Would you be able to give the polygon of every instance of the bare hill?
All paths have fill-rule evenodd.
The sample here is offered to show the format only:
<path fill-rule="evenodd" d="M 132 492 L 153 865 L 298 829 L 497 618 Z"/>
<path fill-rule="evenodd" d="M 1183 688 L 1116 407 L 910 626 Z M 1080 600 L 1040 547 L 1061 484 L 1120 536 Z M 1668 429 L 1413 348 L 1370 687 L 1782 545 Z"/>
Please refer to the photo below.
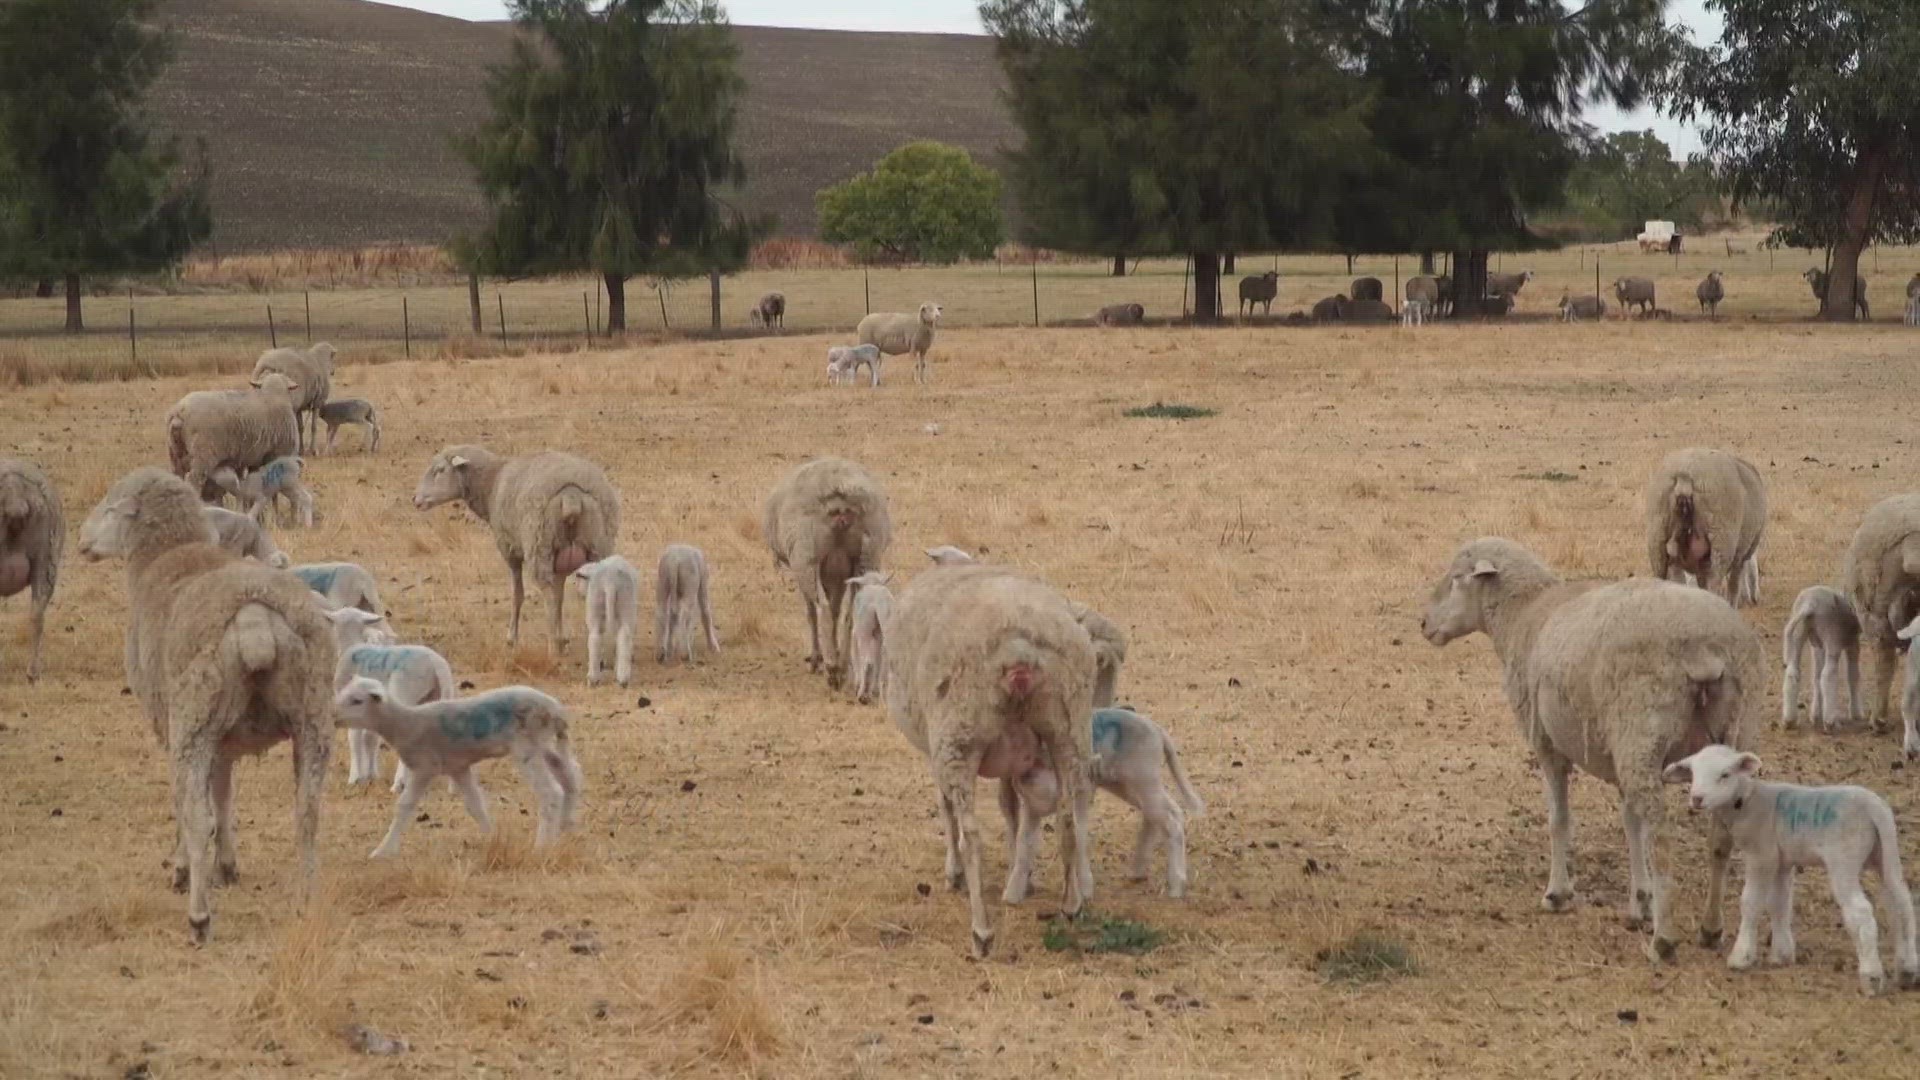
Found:
<path fill-rule="evenodd" d="M 504 23 L 472 23 L 362 0 L 175 0 L 163 10 L 177 37 L 177 59 L 155 92 L 152 109 L 161 128 L 206 140 L 215 166 L 216 242 L 221 252 L 409 240 L 438 242 L 471 225 L 481 205 L 469 171 L 448 140 L 483 120 L 485 70 L 505 56 L 513 29 Z M 741 130 L 753 207 L 778 215 L 780 233 L 806 236 L 814 231 L 813 196 L 818 189 L 867 168 L 886 151 L 912 138 L 940 138 L 992 160 L 1016 135 L 998 96 L 999 79 L 989 39 L 957 35 L 886 34 L 736 27 L 748 87 Z"/>

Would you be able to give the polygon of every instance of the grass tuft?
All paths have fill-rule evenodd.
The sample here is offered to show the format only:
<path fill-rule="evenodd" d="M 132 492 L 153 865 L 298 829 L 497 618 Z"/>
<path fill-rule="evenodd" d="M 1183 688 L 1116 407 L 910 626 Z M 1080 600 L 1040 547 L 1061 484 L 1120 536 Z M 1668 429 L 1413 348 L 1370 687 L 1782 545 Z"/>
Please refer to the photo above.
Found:
<path fill-rule="evenodd" d="M 1153 951 L 1163 942 L 1164 935 L 1142 922 L 1084 911 L 1072 919 L 1060 918 L 1050 921 L 1043 935 L 1043 944 L 1049 951 L 1085 953 L 1114 953 L 1137 956 Z"/>
<path fill-rule="evenodd" d="M 1406 948 L 1400 944 L 1370 933 L 1360 932 L 1336 945 L 1321 949 L 1315 955 L 1316 969 L 1329 982 L 1356 984 L 1376 982 L 1417 973 L 1417 966 Z"/>
<path fill-rule="evenodd" d="M 1149 406 L 1137 407 L 1127 410 L 1124 415 L 1130 418 L 1143 418 L 1184 420 L 1211 417 L 1217 415 L 1217 410 L 1211 408 L 1174 403 L 1156 402 Z"/>

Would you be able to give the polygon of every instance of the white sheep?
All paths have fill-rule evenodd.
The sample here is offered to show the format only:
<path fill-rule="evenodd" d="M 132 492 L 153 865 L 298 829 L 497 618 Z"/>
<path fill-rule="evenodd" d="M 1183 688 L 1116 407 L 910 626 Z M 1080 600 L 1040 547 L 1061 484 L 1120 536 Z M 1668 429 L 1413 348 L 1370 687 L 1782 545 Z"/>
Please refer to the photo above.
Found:
<path fill-rule="evenodd" d="M 438 652 L 424 645 L 397 645 L 391 632 L 384 627 L 385 616 L 346 606 L 329 612 L 327 617 L 333 626 L 338 657 L 333 676 L 333 689 L 337 694 L 353 677 L 367 677 L 382 682 L 396 701 L 410 705 L 454 698 L 456 688 L 450 665 Z M 379 737 L 368 729 L 349 729 L 350 761 L 348 783 L 354 785 L 370 782 L 379 776 Z M 396 768 L 391 790 L 399 793 L 406 784 L 407 768 L 403 760 Z"/>
<path fill-rule="evenodd" d="M 1825 586 L 1811 586 L 1797 596 L 1782 634 L 1784 673 L 1782 696 L 1782 722 L 1788 728 L 1795 726 L 1800 700 L 1799 685 L 1801 656 L 1810 643 L 1817 676 L 1810 715 L 1815 724 L 1829 731 L 1857 718 L 1859 695 L 1859 649 L 1862 625 L 1850 601 L 1838 590 Z M 1840 712 L 1839 699 L 1845 689 L 1845 710 Z M 1844 663 L 1846 675 L 1843 685 L 1841 671 Z"/>
<path fill-rule="evenodd" d="M 274 348 L 262 353 L 256 361 L 250 380 L 256 387 L 261 386 L 266 375 L 274 372 L 283 375 L 300 391 L 294 403 L 298 447 L 305 452 L 315 445 L 318 427 L 317 418 L 319 411 L 328 401 L 337 350 L 330 344 L 322 342 L 305 348 L 289 347 Z M 304 430 L 299 426 L 302 415 L 305 422 Z"/>
<path fill-rule="evenodd" d="M 353 607 L 376 614 L 384 612 L 373 574 L 356 564 L 341 562 L 296 565 L 288 568 L 290 573 L 297 577 L 332 608 Z"/>
<path fill-rule="evenodd" d="M 1911 648 L 1911 641 L 1920 634 L 1920 616 L 1905 623 L 1896 633 L 1898 640 L 1905 643 L 1906 658 L 1901 705 L 1904 727 L 1903 748 L 1908 760 L 1920 756 L 1920 649 Z"/>
<path fill-rule="evenodd" d="M 215 506 L 202 506 L 202 513 L 209 525 L 214 529 L 217 545 L 239 557 L 255 559 L 270 566 L 283 569 L 289 566 L 289 557 L 277 547 L 266 530 L 252 516 Z"/>
<path fill-rule="evenodd" d="M 924 384 L 930 380 L 930 367 L 927 359 L 943 309 L 938 302 L 928 301 L 921 304 L 916 314 L 898 313 L 872 313 L 863 318 L 856 328 L 860 344 L 876 345 L 886 355 L 901 355 L 911 353 L 915 355 L 915 382 Z"/>
<path fill-rule="evenodd" d="M 1602 297 L 1584 294 L 1576 296 L 1564 292 L 1559 305 L 1562 321 L 1567 322 L 1582 320 L 1596 320 L 1604 318 L 1608 307 Z"/>
<path fill-rule="evenodd" d="M 844 672 L 837 639 L 846 579 L 878 567 L 891 540 L 891 524 L 886 495 L 875 478 L 861 465 L 841 458 L 825 457 L 806 462 L 784 477 L 766 499 L 762 529 L 777 569 L 790 571 L 803 604 L 811 646 L 807 662 L 814 673 L 823 670 L 820 607 L 825 602 L 828 656 L 823 657 L 830 687 L 838 689 Z"/>
<path fill-rule="evenodd" d="M 301 391 L 300 385 L 277 373 L 268 373 L 250 390 L 198 391 L 184 395 L 170 410 L 166 420 L 169 461 L 174 474 L 181 477 L 204 499 L 218 490 L 211 485 L 212 472 L 223 465 L 241 472 L 256 469 L 277 458 L 295 454 L 300 444 L 294 405 Z"/>
<path fill-rule="evenodd" d="M 1544 906 L 1555 913 L 1571 909 L 1574 899 L 1570 867 L 1572 827 L 1567 784 L 1574 767 L 1615 785 L 1621 793 L 1630 879 L 1626 921 L 1631 929 L 1653 924 L 1649 952 L 1657 960 L 1671 957 L 1676 943 L 1668 921 L 1666 884 L 1654 867 L 1653 844 L 1663 817 L 1661 765 L 1712 742 L 1745 747 L 1744 712 L 1766 692 L 1766 660 L 1758 636 L 1729 605 L 1702 591 L 1663 581 L 1563 582 L 1531 553 L 1507 539 L 1485 538 L 1464 544 L 1433 588 L 1421 631 L 1437 647 L 1478 631 L 1489 635 L 1504 668 L 1504 688 L 1524 737 L 1540 763 L 1548 806 L 1551 861 Z M 1710 835 L 1711 872 L 1701 939 L 1710 945 L 1719 941 L 1724 878 L 1732 841 L 1723 826 Z"/>
<path fill-rule="evenodd" d="M 1710 319 L 1717 319 L 1717 305 L 1724 300 L 1725 294 L 1723 275 L 1720 270 L 1713 270 L 1696 286 L 1696 298 L 1700 309 L 1708 313 Z"/>
<path fill-rule="evenodd" d="M 369 857 L 382 858 L 398 854 L 402 836 L 432 780 L 447 775 L 461 793 L 466 808 L 485 833 L 493 829 L 484 794 L 471 770 L 480 761 L 511 755 L 539 803 L 535 847 L 543 847 L 574 826 L 584 780 L 568 738 L 568 714 L 559 701 L 529 686 L 512 686 L 469 697 L 414 705 L 402 704 L 376 679 L 355 675 L 333 698 L 336 715 L 343 726 L 372 730 L 394 749 L 407 768 L 406 784 L 398 798 L 390 830 Z"/>
<path fill-rule="evenodd" d="M 1750 969 L 1757 958 L 1760 919 L 1764 913 L 1771 921 L 1770 963 L 1791 966 L 1797 956 L 1792 930 L 1792 895 L 1796 868 L 1825 867 L 1835 900 L 1856 947 L 1859 980 L 1863 993 L 1876 996 L 1886 988 L 1873 905 L 1860 885 L 1864 871 L 1879 871 L 1892 932 L 1898 987 L 1905 989 L 1920 987 L 1920 950 L 1916 946 L 1915 908 L 1902 870 L 1894 813 L 1880 795 L 1859 786 L 1808 787 L 1757 780 L 1762 765 L 1758 756 L 1722 745 L 1710 745 L 1665 768 L 1668 781 L 1690 783 L 1690 805 L 1730 829 L 1734 844 L 1744 857 L 1746 875 L 1738 933 L 1727 962 L 1734 971 Z"/>
<path fill-rule="evenodd" d="M 848 588 L 854 598 L 848 608 L 850 670 L 849 685 L 861 705 L 868 704 L 884 694 L 884 627 L 893 610 L 894 596 L 888 586 L 893 574 L 870 571 L 847 580 Z"/>
<path fill-rule="evenodd" d="M 205 943 L 211 923 L 210 893 L 216 873 L 227 884 L 237 879 L 231 770 L 238 756 L 261 753 L 291 738 L 296 785 L 294 833 L 301 873 L 301 900 L 310 897 L 317 872 L 318 815 L 333 738 L 327 683 L 335 661 L 331 629 L 301 582 L 284 572 L 233 556 L 217 548 L 194 488 L 158 469 L 142 468 L 117 481 L 83 524 L 79 551 L 89 561 L 121 556 L 128 560 L 127 681 L 170 757 L 177 826 L 174 886 L 187 888 L 189 924 L 195 943 Z"/>
<path fill-rule="evenodd" d="M 1145 316 L 1144 306 L 1138 303 L 1120 303 L 1102 306 L 1093 314 L 1092 321 L 1096 326 L 1111 327 L 1138 326 L 1143 324 Z"/>
<path fill-rule="evenodd" d="M 720 648 L 713 617 L 710 592 L 710 576 L 704 554 L 698 548 L 683 544 L 672 544 L 664 549 L 657 564 L 656 585 L 656 650 L 658 663 L 666 664 L 674 651 L 681 651 L 689 664 L 693 657 L 694 625 L 697 610 L 709 650 L 717 654 Z"/>
<path fill-rule="evenodd" d="M 57 585 L 64 542 L 64 516 L 58 492 L 43 470 L 31 462 L 15 458 L 0 458 L 0 600 L 27 590 L 30 595 L 29 625 L 31 642 L 26 672 L 27 682 L 36 682 L 41 674 L 45 615 Z"/>
<path fill-rule="evenodd" d="M 1751 462 L 1717 449 L 1689 448 L 1668 454 L 1655 470 L 1645 490 L 1645 539 L 1650 571 L 1655 578 L 1665 580 L 1676 567 L 1692 575 L 1701 585 L 1736 605 L 1758 599 L 1757 566 L 1750 572 L 1746 564 L 1754 560 L 1765 531 L 1767 516 L 1767 485 Z M 1751 573 L 1750 589 L 1742 589 L 1743 577 Z"/>
<path fill-rule="evenodd" d="M 638 570 L 622 557 L 614 555 L 579 566 L 571 576 L 581 587 L 587 628 L 588 684 L 596 687 L 603 680 L 602 642 L 611 636 L 614 648 L 615 679 L 621 687 L 630 686 L 633 646 L 637 629 L 639 594 Z"/>
<path fill-rule="evenodd" d="M 1852 538 L 1842 563 L 1841 588 L 1851 601 L 1860 620 L 1864 640 L 1865 714 L 1874 732 L 1887 730 L 1896 646 L 1895 631 L 1906 624 L 1894 620 L 1895 609 L 1907 605 L 1915 591 L 1920 589 L 1920 493 L 1891 496 L 1869 509 Z M 1906 729 L 1904 750 L 1909 754 L 1920 754 L 1920 736 L 1911 725 Z"/>
<path fill-rule="evenodd" d="M 557 656 L 565 650 L 566 638 L 563 616 L 565 580 L 581 565 L 613 555 L 619 529 L 620 497 L 599 465 L 573 455 L 552 451 L 506 458 L 475 445 L 454 445 L 437 452 L 420 479 L 413 501 L 418 511 L 459 500 L 489 525 L 498 550 L 511 573 L 512 595 L 508 643 L 516 646 L 524 593 L 523 573 L 530 567 L 535 584 L 545 590 L 548 606 L 550 651 Z"/>
<path fill-rule="evenodd" d="M 262 524 L 266 523 L 268 513 L 283 497 L 291 505 L 301 526 L 307 528 L 313 527 L 313 498 L 302 480 L 304 467 L 302 459 L 292 456 L 274 459 L 241 477 L 229 466 L 218 467 L 210 475 L 210 480 L 217 486 L 237 499 L 246 513 Z"/>
<path fill-rule="evenodd" d="M 827 351 L 827 376 L 829 385 L 854 385 L 858 370 L 863 364 L 869 369 L 871 387 L 877 387 L 880 380 L 883 355 L 878 346 L 866 344 L 851 346 L 832 346 Z"/>
<path fill-rule="evenodd" d="M 376 409 L 372 403 L 363 399 L 350 398 L 330 400 L 321 405 L 318 411 L 318 417 L 326 426 L 325 453 L 332 454 L 338 429 L 345 425 L 363 426 L 368 429 L 369 440 L 367 446 L 368 452 L 376 452 L 380 443 L 381 431 Z"/>
<path fill-rule="evenodd" d="M 1623 318 L 1629 305 L 1637 306 L 1644 317 L 1656 307 L 1656 286 L 1654 280 L 1640 276 L 1625 276 L 1614 281 L 1612 287 Z"/>
<path fill-rule="evenodd" d="M 1424 325 L 1429 315 L 1429 302 L 1423 299 L 1414 299 L 1403 302 L 1400 314 L 1403 327 L 1410 327 Z"/>

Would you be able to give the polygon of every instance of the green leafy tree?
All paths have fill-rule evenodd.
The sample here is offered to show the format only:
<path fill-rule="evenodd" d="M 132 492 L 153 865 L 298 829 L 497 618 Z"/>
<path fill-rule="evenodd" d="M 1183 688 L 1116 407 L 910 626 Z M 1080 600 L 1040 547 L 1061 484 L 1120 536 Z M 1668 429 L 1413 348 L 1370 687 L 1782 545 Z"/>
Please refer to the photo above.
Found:
<path fill-rule="evenodd" d="M 941 264 L 990 257 L 1006 234 L 1000 203 L 1003 184 L 995 171 L 974 162 L 965 150 L 933 141 L 918 141 L 901 146 L 883 157 L 873 171 L 820 191 L 816 198 L 822 237 L 830 242 L 854 244 L 865 257 Z"/>
<path fill-rule="evenodd" d="M 1920 96 L 1914 92 L 1914 72 L 1920 69 L 1920 35 L 1911 0 L 1707 0 L 1726 25 L 1716 45 L 1689 48 L 1672 89 L 1675 106 L 1684 118 L 1706 117 L 1703 143 L 1729 181 L 1736 205 L 1769 202 L 1782 222 L 1774 242 L 1831 249 L 1831 276 L 1822 317 L 1850 321 L 1859 255 L 1872 242 L 1910 243 L 1920 238 Z"/>
<path fill-rule="evenodd" d="M 460 143 L 478 176 L 492 216 L 485 230 L 458 245 L 457 255 L 471 271 L 508 276 L 587 270 L 603 276 L 608 296 L 608 330 L 625 330 L 625 284 L 631 276 L 670 279 L 739 268 L 765 225 L 729 207 L 721 197 L 745 178 L 734 144 L 736 114 L 744 84 L 735 69 L 738 50 L 718 5 L 710 0 L 512 0 L 511 14 L 522 31 L 509 61 L 491 72 L 486 89 L 493 115 L 480 131 Z"/>
<path fill-rule="evenodd" d="M 205 155 L 191 168 L 183 168 L 176 140 L 154 138 L 141 111 L 142 99 L 171 56 L 165 36 L 150 27 L 154 0 L 11 0 L 0 4 L 0 278 L 65 281 L 67 331 L 82 330 L 81 287 L 82 276 L 160 270 L 174 265 L 212 229 Z"/>
<path fill-rule="evenodd" d="M 980 9 L 1006 75 L 1011 109 L 1025 136 L 1010 169 L 1025 239 L 1053 248 L 1109 256 L 1186 254 L 1193 259 L 1197 318 L 1211 321 L 1220 307 L 1221 254 L 1305 245 L 1330 234 L 1341 173 L 1366 146 L 1358 81 L 1337 65 L 1332 41 L 1317 26 L 1308 0 L 985 0 Z"/>
<path fill-rule="evenodd" d="M 1721 185 L 1710 163 L 1704 160 L 1682 163 L 1674 160 L 1667 145 L 1650 131 L 1611 133 L 1585 147 L 1567 182 L 1567 204 L 1590 239 L 1614 240 L 1636 234 L 1647 220 L 1671 220 L 1688 233 L 1699 230 L 1722 205 Z"/>

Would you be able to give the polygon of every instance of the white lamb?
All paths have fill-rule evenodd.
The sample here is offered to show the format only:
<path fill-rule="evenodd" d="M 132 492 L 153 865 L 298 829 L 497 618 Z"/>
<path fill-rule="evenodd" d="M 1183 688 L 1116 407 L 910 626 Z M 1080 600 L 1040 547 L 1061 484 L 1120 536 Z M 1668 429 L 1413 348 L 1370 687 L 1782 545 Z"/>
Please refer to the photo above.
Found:
<path fill-rule="evenodd" d="M 860 367 L 864 364 L 870 372 L 870 386 L 877 387 L 880 380 L 880 372 L 883 356 L 879 347 L 871 344 L 852 346 L 833 346 L 828 349 L 827 375 L 829 385 L 854 385 Z"/>
<path fill-rule="evenodd" d="M 266 524 L 268 511 L 275 507 L 281 498 L 285 498 L 294 509 L 301 527 L 310 529 L 313 525 L 313 502 L 311 494 L 302 481 L 304 468 L 302 459 L 285 455 L 241 476 L 231 467 L 223 466 L 214 470 L 208 477 L 214 484 L 237 499 L 247 513 L 260 523 Z"/>
<path fill-rule="evenodd" d="M 556 699 L 527 686 L 513 686 L 470 697 L 410 706 L 398 702 L 378 680 L 356 675 L 334 696 L 335 714 L 345 727 L 371 729 L 393 747 L 409 771 L 387 836 L 370 857 L 379 858 L 397 855 L 402 835 L 432 779 L 448 775 L 460 790 L 467 810 L 487 833 L 493 828 L 483 792 L 470 769 L 480 761 L 511 755 L 539 804 L 535 847 L 543 847 L 574 825 L 584 778 L 569 744 L 567 711 Z"/>
<path fill-rule="evenodd" d="M 707 646 L 714 653 L 719 653 L 719 644 L 713 618 L 710 595 L 710 577 L 704 555 L 698 548 L 682 544 L 673 544 L 664 549 L 657 567 L 656 610 L 656 645 L 658 661 L 665 665 L 678 646 L 689 664 L 693 657 L 693 633 L 696 610 L 704 629 Z"/>
<path fill-rule="evenodd" d="M 355 677 L 366 677 L 381 681 L 396 700 L 411 705 L 452 698 L 457 690 L 449 663 L 438 653 L 423 645 L 396 645 L 394 635 L 384 627 L 385 617 L 350 606 L 329 611 L 339 658 L 335 667 L 333 688 L 336 693 Z M 355 785 L 371 782 L 379 776 L 379 738 L 372 730 L 356 729 L 349 732 L 350 763 L 348 784 Z M 403 760 L 396 768 L 391 790 L 398 792 L 405 788 L 408 770 Z"/>
<path fill-rule="evenodd" d="M 1410 300 L 1404 302 L 1400 313 L 1403 326 L 1412 326 L 1423 325 L 1428 316 L 1430 304 L 1425 300 Z"/>
<path fill-rule="evenodd" d="M 1893 934 L 1898 986 L 1903 989 L 1920 986 L 1920 951 L 1916 951 L 1915 909 L 1902 872 L 1894 815 L 1886 802 L 1874 792 L 1858 786 L 1807 787 L 1757 780 L 1762 763 L 1756 755 L 1715 743 L 1665 768 L 1668 782 L 1690 782 L 1690 808 L 1707 811 L 1728 826 L 1746 865 L 1739 931 L 1727 961 L 1730 968 L 1744 971 L 1757 960 L 1759 920 L 1764 912 L 1771 920 L 1771 963 L 1790 966 L 1796 958 L 1791 919 L 1794 870 L 1824 864 L 1834 897 L 1856 947 L 1862 992 L 1873 995 L 1885 990 L 1885 975 L 1878 949 L 1878 931 L 1872 903 L 1861 887 L 1862 871 L 1877 870 L 1881 876 Z"/>
<path fill-rule="evenodd" d="M 1903 747 L 1908 760 L 1920 756 L 1920 649 L 1911 648 L 1911 641 L 1920 634 L 1920 617 L 1915 617 L 1896 632 L 1896 639 L 1906 646 L 1905 669 L 1901 705 L 1904 722 Z M 1906 614 L 1904 602 L 1896 600 L 1895 609 L 1901 617 Z"/>
<path fill-rule="evenodd" d="M 632 654 L 638 616 L 639 577 L 636 569 L 622 557 L 615 555 L 579 566 L 571 576 L 582 585 L 585 596 L 588 650 L 588 685 L 597 687 L 603 679 L 601 643 L 608 633 L 614 636 L 615 679 L 622 688 L 631 684 Z"/>
<path fill-rule="evenodd" d="M 849 618 L 850 687 L 861 705 L 867 704 L 884 694 L 884 626 L 892 611 L 894 596 L 887 586 L 893 576 L 890 572 L 869 571 L 848 580 L 847 585 L 853 596 Z"/>
<path fill-rule="evenodd" d="M 1782 695 L 1782 725 L 1791 728 L 1796 722 L 1799 703 L 1800 658 L 1810 643 L 1816 674 L 1811 712 L 1813 723 L 1828 731 L 1836 730 L 1843 720 L 1850 723 L 1858 718 L 1861 624 L 1852 604 L 1842 592 L 1826 586 L 1812 586 L 1799 593 L 1783 632 L 1782 647 L 1785 670 Z M 1844 661 L 1846 670 L 1844 714 L 1836 710 L 1842 688 L 1841 668 Z"/>

